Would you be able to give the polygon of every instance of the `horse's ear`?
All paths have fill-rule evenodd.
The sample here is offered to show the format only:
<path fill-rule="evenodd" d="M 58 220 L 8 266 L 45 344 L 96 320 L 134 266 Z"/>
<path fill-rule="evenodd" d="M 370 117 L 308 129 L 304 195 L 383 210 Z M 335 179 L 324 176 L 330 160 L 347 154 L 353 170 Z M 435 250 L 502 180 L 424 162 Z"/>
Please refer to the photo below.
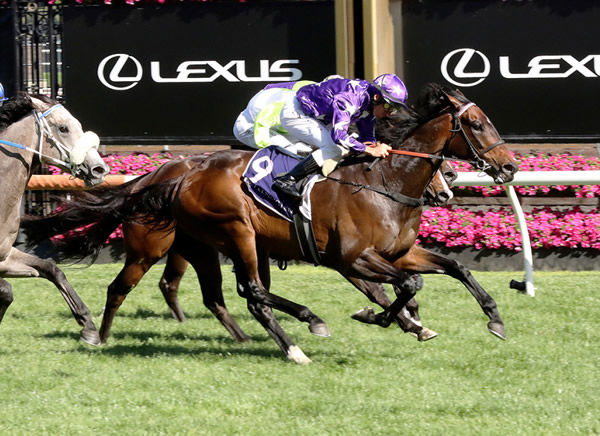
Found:
<path fill-rule="evenodd" d="M 457 98 L 446 93 L 444 93 L 449 102 L 457 109 L 461 107 L 463 104 Z"/>
<path fill-rule="evenodd" d="M 42 101 L 36 98 L 32 97 L 30 97 L 32 103 L 33 109 L 34 109 L 41 112 L 45 110 L 47 108 L 47 104 L 46 104 Z"/>

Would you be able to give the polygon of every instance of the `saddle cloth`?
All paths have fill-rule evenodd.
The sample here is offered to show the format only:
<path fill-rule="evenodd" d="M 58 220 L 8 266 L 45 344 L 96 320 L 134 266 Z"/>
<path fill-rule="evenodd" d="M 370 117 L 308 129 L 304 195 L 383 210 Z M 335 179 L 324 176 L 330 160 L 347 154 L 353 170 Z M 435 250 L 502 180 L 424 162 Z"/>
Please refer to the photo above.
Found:
<path fill-rule="evenodd" d="M 297 164 L 301 157 L 293 154 L 278 146 L 268 146 L 256 152 L 249 162 L 242 176 L 243 179 L 256 201 L 260 203 L 281 217 L 292 223 L 293 216 L 297 209 L 294 201 L 284 196 L 280 195 L 272 189 L 273 182 L 276 177 L 288 172 Z M 300 212 L 306 219 L 311 220 L 310 194 L 315 182 L 319 179 L 319 175 L 312 175 L 302 189 L 302 201 L 299 207 Z"/>

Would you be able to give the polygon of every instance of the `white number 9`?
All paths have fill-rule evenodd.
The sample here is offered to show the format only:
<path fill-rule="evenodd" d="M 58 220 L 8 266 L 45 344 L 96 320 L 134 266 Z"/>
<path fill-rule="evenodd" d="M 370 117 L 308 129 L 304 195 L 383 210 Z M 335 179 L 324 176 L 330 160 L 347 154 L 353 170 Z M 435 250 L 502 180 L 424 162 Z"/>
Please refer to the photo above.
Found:
<path fill-rule="evenodd" d="M 271 173 L 273 169 L 273 163 L 269 157 L 270 156 L 264 156 L 255 160 L 252 164 L 252 170 L 256 173 L 253 177 L 248 180 L 255 184 L 262 179 Z"/>

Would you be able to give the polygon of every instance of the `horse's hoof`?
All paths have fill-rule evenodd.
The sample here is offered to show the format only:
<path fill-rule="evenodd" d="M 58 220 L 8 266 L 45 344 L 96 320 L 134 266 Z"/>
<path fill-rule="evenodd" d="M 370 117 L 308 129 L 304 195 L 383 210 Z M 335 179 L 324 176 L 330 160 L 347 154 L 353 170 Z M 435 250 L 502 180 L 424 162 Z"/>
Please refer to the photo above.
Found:
<path fill-rule="evenodd" d="M 312 362 L 303 352 L 298 346 L 294 345 L 288 349 L 287 355 L 288 359 L 298 364 L 305 365 L 309 364 Z"/>
<path fill-rule="evenodd" d="M 432 330 L 425 327 L 424 326 L 420 332 L 419 332 L 418 336 L 418 340 L 421 342 L 427 341 L 432 339 L 438 336 L 438 333 Z"/>
<path fill-rule="evenodd" d="M 374 311 L 371 307 L 367 307 L 365 308 L 360 310 L 351 316 L 351 318 L 361 322 L 369 324 L 373 324 L 375 321 L 375 315 Z"/>
<path fill-rule="evenodd" d="M 99 335 L 97 330 L 93 329 L 85 329 L 85 328 L 81 330 L 81 335 L 80 339 L 84 342 L 91 345 L 95 346 L 99 346 L 102 343 Z"/>
<path fill-rule="evenodd" d="M 494 335 L 503 340 L 506 340 L 506 336 L 504 326 L 502 323 L 494 322 L 489 321 L 488 326 L 488 330 Z"/>
<path fill-rule="evenodd" d="M 319 323 L 314 323 L 309 325 L 309 331 L 313 334 L 317 336 L 326 337 L 330 337 L 331 333 L 326 323 L 322 322 L 317 322 Z"/>
<path fill-rule="evenodd" d="M 179 322 L 182 323 L 186 321 L 186 318 L 183 312 L 171 310 L 171 314 L 174 319 Z"/>

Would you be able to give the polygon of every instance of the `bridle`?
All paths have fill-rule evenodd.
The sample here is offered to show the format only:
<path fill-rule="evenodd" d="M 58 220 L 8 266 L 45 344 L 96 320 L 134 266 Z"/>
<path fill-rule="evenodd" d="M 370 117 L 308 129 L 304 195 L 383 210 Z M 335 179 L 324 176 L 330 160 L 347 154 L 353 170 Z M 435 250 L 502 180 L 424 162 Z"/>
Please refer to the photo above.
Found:
<path fill-rule="evenodd" d="M 413 151 L 391 149 L 388 153 L 418 157 L 440 161 L 439 165 L 433 165 L 436 172 L 442 160 L 447 160 L 467 162 L 476 168 L 481 171 L 486 171 L 493 167 L 483 160 L 484 155 L 499 146 L 506 142 L 501 140 L 491 145 L 480 151 L 477 150 L 463 128 L 460 118 L 467 110 L 476 105 L 472 102 L 469 102 L 456 109 L 452 114 L 452 128 L 450 129 L 451 135 L 446 141 L 442 150 L 441 155 L 417 152 Z M 391 193 L 363 184 L 346 181 L 330 176 L 326 176 L 327 179 L 335 181 L 341 184 L 350 185 L 359 188 L 357 192 L 363 189 L 372 191 L 391 199 L 396 202 L 405 204 L 411 207 L 421 207 L 424 203 L 423 197 L 420 199 L 409 197 L 399 193 Z M 463 138 L 474 158 L 470 160 L 455 158 L 448 155 L 447 151 L 452 141 L 458 132 Z M 368 166 L 367 171 L 371 171 L 373 167 L 381 158 L 375 158 L 373 162 Z"/>
<path fill-rule="evenodd" d="M 474 158 L 470 163 L 476 168 L 482 171 L 485 171 L 492 167 L 483 159 L 484 155 L 499 146 L 506 142 L 502 139 L 480 151 L 478 151 L 464 130 L 460 118 L 464 113 L 472 107 L 476 105 L 472 101 L 461 106 L 457 111 L 452 113 L 453 121 L 453 128 L 451 129 L 452 135 L 445 145 L 442 154 L 444 154 L 444 152 L 456 134 L 456 133 L 460 133 L 468 147 Z"/>
<path fill-rule="evenodd" d="M 32 111 L 38 132 L 38 141 L 36 149 L 12 142 L 0 139 L 0 144 L 2 144 L 29 151 L 36 155 L 41 163 L 56 164 L 68 169 L 75 178 L 82 171 L 80 167 L 83 162 L 73 162 L 72 156 L 74 150 L 70 150 L 53 135 L 46 118 L 56 109 L 63 107 L 60 103 L 52 106 L 44 112 L 40 112 L 36 110 Z M 44 138 L 51 145 L 58 148 L 61 158 L 54 158 L 43 153 L 43 146 Z M 96 148 L 93 145 L 88 148 Z"/>
<path fill-rule="evenodd" d="M 484 155 L 499 146 L 506 142 L 501 140 L 491 145 L 480 151 L 477 150 L 463 128 L 460 118 L 464 113 L 477 104 L 470 102 L 459 107 L 456 111 L 452 112 L 452 128 L 450 129 L 451 135 L 445 143 L 441 155 L 437 155 L 404 150 L 389 150 L 391 154 L 405 155 L 432 159 L 437 160 L 446 160 L 466 162 L 481 171 L 485 171 L 492 167 L 483 159 Z M 447 152 L 450 144 L 458 132 L 462 136 L 469 150 L 473 156 L 472 160 L 461 159 L 450 157 Z"/>

